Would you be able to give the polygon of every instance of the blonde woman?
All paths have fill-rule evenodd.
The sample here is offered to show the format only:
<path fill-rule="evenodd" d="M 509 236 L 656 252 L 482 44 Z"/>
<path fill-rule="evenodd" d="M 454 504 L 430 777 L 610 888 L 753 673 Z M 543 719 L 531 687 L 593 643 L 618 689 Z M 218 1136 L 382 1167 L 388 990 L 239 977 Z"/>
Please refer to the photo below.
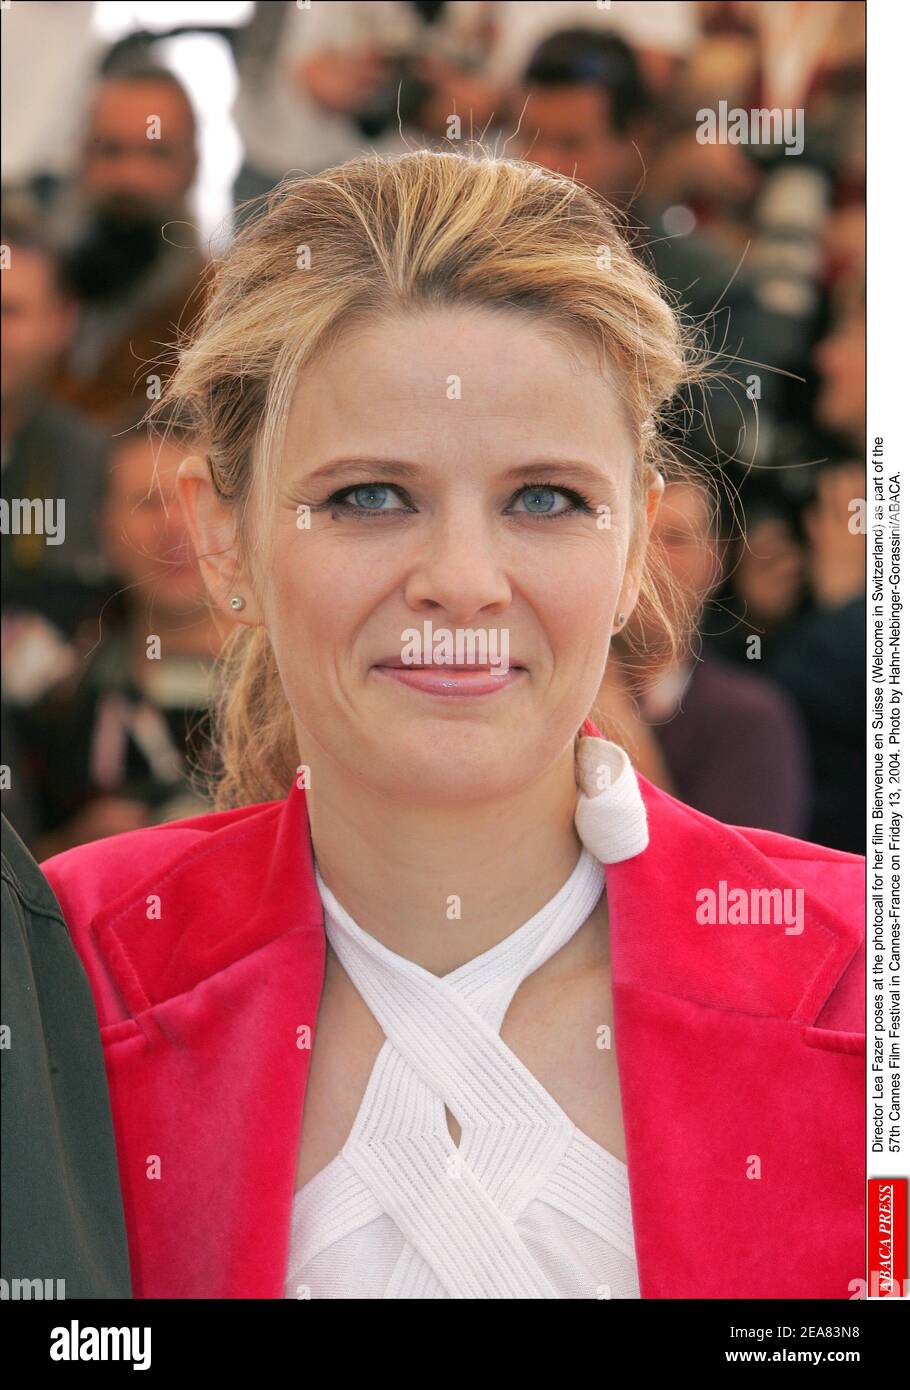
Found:
<path fill-rule="evenodd" d="M 180 495 L 213 604 L 237 624 L 225 655 L 217 809 L 211 814 L 86 845 L 44 864 L 91 979 L 106 1056 L 137 1297 L 446 1298 L 853 1297 L 864 1265 L 862 860 L 765 831 L 729 827 L 691 810 L 635 773 L 626 752 L 589 721 L 615 635 L 638 606 L 662 613 L 666 645 L 638 655 L 659 665 L 687 636 L 684 617 L 667 597 L 646 541 L 662 491 L 661 411 L 695 371 L 676 316 L 628 249 L 609 209 L 579 185 L 527 164 L 483 156 L 420 152 L 358 161 L 287 185 L 229 251 L 163 405 L 205 448 L 181 464 Z"/>

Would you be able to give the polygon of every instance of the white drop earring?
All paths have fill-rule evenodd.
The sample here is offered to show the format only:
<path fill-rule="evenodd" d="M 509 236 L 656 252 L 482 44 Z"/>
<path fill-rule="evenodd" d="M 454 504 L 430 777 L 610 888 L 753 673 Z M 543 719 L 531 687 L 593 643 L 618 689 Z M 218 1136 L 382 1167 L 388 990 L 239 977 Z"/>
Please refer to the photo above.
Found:
<path fill-rule="evenodd" d="M 245 606 L 245 599 L 239 595 L 235 595 L 230 600 L 230 607 L 235 611 L 241 611 Z"/>

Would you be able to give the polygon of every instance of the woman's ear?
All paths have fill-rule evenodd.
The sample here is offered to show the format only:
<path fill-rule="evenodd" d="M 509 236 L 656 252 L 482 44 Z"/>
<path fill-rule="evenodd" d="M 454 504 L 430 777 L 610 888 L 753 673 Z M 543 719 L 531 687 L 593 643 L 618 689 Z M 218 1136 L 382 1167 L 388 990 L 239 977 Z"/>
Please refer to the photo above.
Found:
<path fill-rule="evenodd" d="M 261 626 L 263 619 L 249 579 L 242 568 L 234 511 L 216 492 L 207 460 L 202 455 L 191 455 L 182 461 L 177 471 L 176 487 L 181 509 L 191 536 L 204 582 L 213 601 L 221 611 L 236 621 L 253 626 Z"/>
<path fill-rule="evenodd" d="M 665 481 L 662 474 L 656 469 L 652 469 L 645 495 L 644 504 L 645 515 L 643 532 L 639 538 L 632 561 L 627 567 L 617 606 L 617 621 L 614 625 L 615 629 L 625 626 L 638 600 L 644 569 L 645 557 L 650 536 L 665 489 Z M 623 614 L 622 624 L 618 620 L 618 614 Z"/>

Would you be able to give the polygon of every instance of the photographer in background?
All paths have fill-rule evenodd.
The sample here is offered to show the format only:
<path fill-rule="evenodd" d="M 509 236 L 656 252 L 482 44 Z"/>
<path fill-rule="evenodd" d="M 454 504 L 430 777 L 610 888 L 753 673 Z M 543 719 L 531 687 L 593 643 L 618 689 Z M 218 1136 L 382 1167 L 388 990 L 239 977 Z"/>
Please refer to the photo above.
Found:
<path fill-rule="evenodd" d="M 407 147 L 407 133 L 418 133 L 433 141 L 445 139 L 447 117 L 454 112 L 462 118 L 464 139 L 481 130 L 493 116 L 499 101 L 498 87 L 483 75 L 494 32 L 496 6 L 465 0 L 448 3 L 402 3 L 398 0 L 382 0 L 378 3 L 330 3 L 303 9 L 292 3 L 257 4 L 252 22 L 238 37 L 236 52 L 240 85 L 234 113 L 246 152 L 234 189 L 236 203 L 264 195 L 291 171 L 314 173 L 372 149 L 379 153 L 402 153 Z"/>
<path fill-rule="evenodd" d="M 212 664 L 222 638 L 204 597 L 202 582 L 174 490 L 175 471 L 189 449 L 175 440 L 160 441 L 139 429 L 117 439 L 99 526 L 106 558 L 120 586 L 116 603 L 104 611 L 94 626 L 92 645 L 81 649 L 75 669 L 31 708 L 17 711 L 12 730 L 19 747 L 20 764 L 12 770 L 34 792 L 39 830 L 31 849 L 39 859 L 93 839 L 207 809 L 204 798 L 196 794 L 189 774 L 203 766 L 207 755 L 207 724 Z"/>

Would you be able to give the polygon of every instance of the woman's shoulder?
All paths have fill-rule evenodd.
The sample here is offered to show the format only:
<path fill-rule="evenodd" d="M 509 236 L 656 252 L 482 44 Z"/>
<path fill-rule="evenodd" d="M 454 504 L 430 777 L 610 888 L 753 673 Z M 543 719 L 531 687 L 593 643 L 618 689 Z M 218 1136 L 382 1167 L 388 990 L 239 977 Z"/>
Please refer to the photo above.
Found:
<path fill-rule="evenodd" d="M 812 842 L 771 830 L 747 827 L 732 827 L 748 839 L 753 848 L 782 869 L 792 878 L 826 897 L 825 887 L 846 883 L 865 886 L 866 858 L 861 854 Z M 834 892 L 833 901 L 837 900 L 838 894 Z"/>
<path fill-rule="evenodd" d="M 753 829 L 741 832 L 750 837 L 752 844 L 787 875 L 838 915 L 855 943 L 855 951 L 804 1039 L 809 1045 L 834 1050 L 861 1052 L 865 1044 L 865 968 L 866 860 L 863 855 L 810 842 L 776 832 Z"/>
<path fill-rule="evenodd" d="M 865 857 L 860 853 L 829 846 L 768 829 L 753 827 L 734 827 L 741 833 L 747 835 L 760 850 L 772 857 L 809 861 L 854 863 L 860 865 L 865 864 Z"/>
<path fill-rule="evenodd" d="M 865 920 L 866 861 L 863 855 L 762 828 L 737 825 L 716 819 L 640 778 L 652 834 L 652 844 L 673 871 L 687 876 L 695 863 L 706 882 L 716 876 L 746 885 L 779 884 L 803 889 L 808 897 L 823 903 L 842 922 L 844 931 L 858 942 L 862 940 Z"/>
<path fill-rule="evenodd" d="M 148 877 L 167 873 L 169 866 L 196 850 L 200 855 L 219 848 L 272 821 L 282 805 L 279 800 L 224 811 L 212 812 L 113 835 L 66 850 L 43 861 L 40 866 L 61 905 L 68 925 L 89 919 L 101 908 L 109 905 Z"/>
<path fill-rule="evenodd" d="M 659 807 L 673 820 L 681 819 L 700 825 L 703 831 L 714 835 L 718 840 L 732 836 L 745 838 L 757 853 L 771 860 L 788 863 L 794 875 L 800 872 L 800 866 L 839 866 L 853 872 L 864 870 L 865 859 L 862 854 L 828 846 L 768 829 L 739 825 L 720 820 L 696 808 L 665 791 L 638 773 L 638 779 L 650 814 Z"/>
<path fill-rule="evenodd" d="M 201 951 L 208 962 L 205 930 L 214 903 L 236 912 L 240 922 L 248 920 L 258 896 L 257 877 L 275 846 L 283 801 L 275 801 L 163 823 L 93 841 L 48 858 L 40 866 L 57 900 L 74 947 L 89 978 L 101 1027 L 122 1023 L 150 987 L 147 982 L 163 965 L 170 971 L 182 951 L 185 971 L 192 975 L 194 953 Z M 146 939 L 147 915 L 154 907 L 160 928 L 153 943 Z M 146 971 L 146 985 L 139 980 L 139 970 Z"/>
<path fill-rule="evenodd" d="M 679 991 L 706 1001 L 705 980 L 712 981 L 712 998 L 735 1010 L 748 995 L 750 1013 L 802 1017 L 814 1046 L 830 1046 L 843 1051 L 859 1051 L 864 1027 L 864 949 L 866 906 L 866 861 L 862 855 L 761 828 L 734 825 L 708 816 L 648 782 L 642 786 L 651 834 L 648 851 L 628 865 L 630 880 L 623 888 L 632 902 L 650 898 L 662 904 L 658 925 L 661 949 L 683 983 Z M 736 943 L 723 972 L 716 935 L 702 936 L 689 930 L 692 922 L 736 924 L 737 932 L 722 939 Z M 765 991 L 757 1008 L 756 989 Z"/>
<path fill-rule="evenodd" d="M 792 880 L 823 901 L 855 927 L 859 940 L 864 932 L 866 890 L 866 861 L 863 855 L 814 843 L 773 831 L 753 828 L 740 830 L 755 848 Z"/>

